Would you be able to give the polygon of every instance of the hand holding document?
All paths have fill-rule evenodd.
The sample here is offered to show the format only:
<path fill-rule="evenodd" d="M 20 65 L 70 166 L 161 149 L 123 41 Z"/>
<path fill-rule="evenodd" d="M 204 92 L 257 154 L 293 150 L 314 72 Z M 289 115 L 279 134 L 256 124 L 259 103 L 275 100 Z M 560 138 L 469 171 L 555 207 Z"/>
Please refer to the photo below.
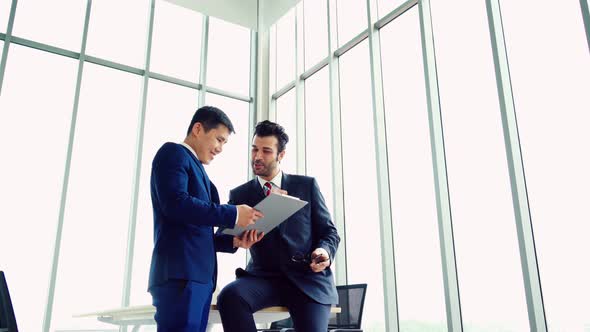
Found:
<path fill-rule="evenodd" d="M 273 192 L 263 200 L 257 204 L 254 208 L 262 213 L 265 216 L 257 220 L 255 224 L 251 224 L 245 227 L 241 227 L 237 225 L 232 229 L 225 229 L 221 232 L 229 235 L 240 236 L 245 230 L 255 230 L 258 232 L 263 232 L 266 234 L 299 210 L 309 203 L 298 198 L 287 195 L 279 194 Z"/>

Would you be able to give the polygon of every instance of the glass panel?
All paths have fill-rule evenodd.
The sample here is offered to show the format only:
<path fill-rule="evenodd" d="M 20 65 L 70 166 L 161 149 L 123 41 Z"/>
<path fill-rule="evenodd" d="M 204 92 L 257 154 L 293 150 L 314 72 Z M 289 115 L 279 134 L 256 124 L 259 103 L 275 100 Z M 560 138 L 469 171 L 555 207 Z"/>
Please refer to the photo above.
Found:
<path fill-rule="evenodd" d="M 92 7 L 88 35 L 86 54 L 93 56 L 139 68 L 144 68 L 145 45 L 147 38 L 147 33 L 149 9 L 149 1 L 141 0 L 130 0 L 126 1 L 112 0 L 92 1 Z"/>
<path fill-rule="evenodd" d="M 13 30 L 13 35 L 19 37 L 24 38 L 77 52 L 80 52 L 86 5 L 86 1 L 19 1 L 17 7 Z M 4 32 L 6 28 L 6 23 L 2 28 Z M 7 6 L 8 12 L 11 6 Z"/>
<path fill-rule="evenodd" d="M 208 56 L 207 85 L 213 87 L 231 92 L 238 93 L 245 96 L 249 96 L 250 52 L 250 30 L 241 26 L 210 17 Z"/>
<path fill-rule="evenodd" d="M 397 288 L 398 294 L 400 327 L 401 331 L 446 331 L 446 317 L 442 270 L 432 163 L 428 117 L 422 57 L 418 8 L 416 7 L 396 19 L 380 30 L 383 85 L 385 104 L 392 218 L 393 222 Z"/>
<path fill-rule="evenodd" d="M 2 33 L 6 33 L 7 29 L 8 22 L 11 6 L 12 0 L 0 0 L 0 32 Z M 14 33 L 14 28 L 13 31 Z"/>
<path fill-rule="evenodd" d="M 182 142 L 186 136 L 187 130 L 198 103 L 198 91 L 185 87 L 151 79 L 149 83 L 143 147 L 140 185 L 138 203 L 134 261 L 130 303 L 134 305 L 142 305 L 151 304 L 151 296 L 147 291 L 149 270 L 153 245 L 153 219 L 150 190 L 151 163 L 158 149 L 166 142 Z"/>
<path fill-rule="evenodd" d="M 333 217 L 333 202 L 332 179 L 333 170 L 331 153 L 332 149 L 331 138 L 332 138 L 331 121 L 329 83 L 329 75 L 328 66 L 308 78 L 305 82 L 305 114 L 306 128 L 305 132 L 306 138 L 306 174 L 316 178 L 323 194 L 328 208 Z"/>
<path fill-rule="evenodd" d="M 366 1 L 362 0 L 337 0 L 337 11 L 338 33 L 338 46 L 341 46 L 368 28 L 367 18 Z"/>
<path fill-rule="evenodd" d="M 152 49 L 150 67 L 151 71 L 164 74 L 193 82 L 198 82 L 199 78 L 200 67 L 202 27 L 202 15 L 199 13 L 166 1 L 157 1 L 155 10 L 152 43 Z"/>
<path fill-rule="evenodd" d="M 305 45 L 304 49 L 305 55 L 305 69 L 308 69 L 329 55 L 328 49 L 327 10 L 327 2 L 324 0 L 304 0 L 304 31 Z"/>
<path fill-rule="evenodd" d="M 53 247 L 58 218 L 74 93 L 76 80 L 77 64 L 75 60 L 12 44 L 8 58 L 0 100 L 0 150 L 11 162 L 0 162 L 0 198 L 2 214 L 0 221 L 0 270 L 5 271 L 20 331 L 41 331 L 46 302 L 47 285 L 52 259 Z"/>
<path fill-rule="evenodd" d="M 587 98 L 590 87 L 590 60 L 583 22 L 578 1 L 560 2 L 560 6 L 551 6 L 544 2 L 529 6 L 520 2 L 502 1 L 501 6 L 517 115 L 526 177 L 528 196 L 532 217 L 546 315 L 549 331 L 590 331 L 590 283 L 590 266 L 586 263 L 590 249 L 588 238 L 590 233 L 588 201 L 590 201 L 590 157 L 587 151 L 590 135 L 588 131 L 590 103 Z M 550 21 L 558 24 L 546 25 Z M 527 24 L 521 24 L 526 18 Z"/>
<path fill-rule="evenodd" d="M 274 93 L 277 89 L 276 78 L 276 60 L 277 55 L 276 36 L 276 25 L 271 25 L 269 34 L 270 44 L 269 50 L 270 48 L 269 55 L 269 84 L 270 94 Z"/>
<path fill-rule="evenodd" d="M 276 43 L 276 56 L 277 66 L 276 70 L 277 80 L 277 89 L 280 89 L 287 84 L 295 79 L 295 54 L 295 9 L 292 9 L 276 23 L 277 38 Z"/>
<path fill-rule="evenodd" d="M 383 17 L 395 9 L 403 3 L 405 1 L 399 0 L 378 0 L 378 17 L 381 18 Z"/>
<path fill-rule="evenodd" d="M 248 181 L 248 164 L 250 161 L 250 147 L 251 141 L 249 137 L 250 117 L 249 103 L 213 94 L 207 94 L 206 99 L 208 104 L 219 108 L 226 113 L 231 120 L 235 130 L 235 134 L 230 135 L 228 142 L 223 149 L 223 153 L 219 154 L 211 164 L 206 166 L 206 170 L 211 180 L 217 188 L 220 196 L 220 201 L 224 204 L 228 202 L 229 196 L 229 191 L 239 185 Z M 235 280 L 235 269 L 239 267 L 245 268 L 246 262 L 246 250 L 240 249 L 234 254 L 224 253 L 218 253 L 218 272 L 217 293 L 227 284 Z"/>
<path fill-rule="evenodd" d="M 296 110 L 296 96 L 295 89 L 291 89 L 291 90 L 276 100 L 276 105 L 277 123 L 284 127 L 286 132 L 289 137 L 289 141 L 285 150 L 286 152 L 284 158 L 281 163 L 281 169 L 287 173 L 297 174 L 297 136 L 296 123 L 297 119 Z"/>
<path fill-rule="evenodd" d="M 384 302 L 382 281 L 380 233 L 378 206 L 374 136 L 368 42 L 365 40 L 343 55 L 340 59 L 340 74 L 343 150 L 344 188 L 347 253 L 347 270 L 349 283 L 368 283 L 368 287 L 363 314 L 363 331 L 385 331 Z"/>
<path fill-rule="evenodd" d="M 528 331 L 529 327 L 511 194 L 492 56 L 485 3 L 481 2 L 444 3 L 433 2 L 431 7 L 435 34 L 437 64 L 450 192 L 462 314 L 465 331 Z"/>
<path fill-rule="evenodd" d="M 116 308 L 121 302 L 132 184 L 134 167 L 138 112 L 140 108 L 140 76 L 88 63 L 84 69 L 68 192 L 52 322 L 52 329 L 109 328 L 109 324 L 101 323 L 92 318 L 84 319 L 71 317 L 77 313 L 92 312 L 104 308 Z"/>

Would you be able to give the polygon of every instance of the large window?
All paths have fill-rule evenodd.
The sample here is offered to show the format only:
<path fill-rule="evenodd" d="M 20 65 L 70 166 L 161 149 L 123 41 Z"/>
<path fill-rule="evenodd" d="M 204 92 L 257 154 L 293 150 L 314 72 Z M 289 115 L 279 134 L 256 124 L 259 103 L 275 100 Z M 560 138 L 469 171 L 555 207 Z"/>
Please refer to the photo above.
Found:
<path fill-rule="evenodd" d="M 295 32 L 295 10 L 291 9 L 285 16 L 280 19 L 276 25 L 276 43 L 277 47 L 276 56 L 276 88 L 279 89 L 295 79 L 295 47 L 296 43 Z"/>
<path fill-rule="evenodd" d="M 400 5 L 405 1 L 399 0 L 378 0 L 378 14 L 379 18 L 383 17 Z"/>
<path fill-rule="evenodd" d="M 102 0 L 100 1 L 93 1 L 89 26 L 87 46 L 86 51 L 88 55 L 95 56 L 135 67 L 143 67 L 144 63 L 145 47 L 147 39 L 147 30 L 149 1 L 137 0 L 126 1 L 112 0 Z"/>
<path fill-rule="evenodd" d="M 305 91 L 306 149 L 306 174 L 316 178 L 325 199 L 328 208 L 333 216 L 332 164 L 331 119 L 329 92 L 329 72 L 327 67 L 305 80 Z"/>
<path fill-rule="evenodd" d="M 527 331 L 529 327 L 512 201 L 504 142 L 486 12 L 485 3 L 481 2 L 446 3 L 432 2 L 432 16 L 435 34 L 437 64 L 443 121 L 453 227 L 455 243 L 462 317 L 465 331 L 497 330 L 510 331 Z"/>
<path fill-rule="evenodd" d="M 384 27 L 380 33 L 386 120 L 392 219 L 394 236 L 398 307 L 401 331 L 446 331 L 446 322 L 442 271 L 435 198 L 427 107 L 421 50 L 418 8 L 413 8 Z"/>
<path fill-rule="evenodd" d="M 587 97 L 590 86 L 590 60 L 578 1 L 566 1 L 555 7 L 543 2 L 531 7 L 517 1 L 501 1 L 501 7 L 506 39 L 512 84 L 525 170 L 528 196 L 533 224 L 545 310 L 549 331 L 587 331 L 590 327 L 590 306 L 588 302 L 590 295 L 590 265 L 586 264 L 590 250 L 588 239 L 590 232 L 588 203 L 590 199 L 590 155 L 588 151 L 590 115 L 590 103 Z M 560 22 L 549 26 L 547 22 Z M 528 24 L 521 24 L 526 19 Z"/>
<path fill-rule="evenodd" d="M 66 207 L 52 325 L 54 329 L 88 327 L 92 325 L 72 317 L 72 313 L 91 312 L 99 308 L 111 308 L 120 305 L 122 289 L 132 184 L 138 115 L 140 108 L 140 77 L 92 64 L 85 64 L 82 84 L 70 176 L 70 182 Z"/>
<path fill-rule="evenodd" d="M 210 18 L 208 56 L 207 81 L 206 85 L 247 96 L 249 96 L 250 58 L 250 30 L 243 27 L 214 18 Z"/>
<path fill-rule="evenodd" d="M 6 33 L 6 32 L 11 6 L 12 1 L 10 0 L 0 0 L 0 33 Z"/>
<path fill-rule="evenodd" d="M 309 68 L 328 56 L 328 31 L 327 8 L 327 0 L 304 0 L 304 45 L 304 51 L 305 69 Z"/>
<path fill-rule="evenodd" d="M 74 60 L 11 44 L 0 100 L 0 150 L 3 156 L 0 165 L 0 198 L 2 213 L 0 220 L 0 270 L 5 271 L 20 329 L 24 331 L 40 331 L 46 300 L 48 276 L 50 269 L 61 195 L 69 128 L 73 104 L 77 64 Z M 36 282 L 31 282 L 33 275 Z"/>
<path fill-rule="evenodd" d="M 351 0 L 336 0 L 337 18 L 338 46 L 342 46 L 363 31 L 367 29 L 368 24 L 366 7 L 367 1 Z"/>
<path fill-rule="evenodd" d="M 0 167 L 0 198 L 3 216 L 0 222 L 0 269 L 6 272 L 20 328 L 25 331 L 41 331 L 45 312 L 51 312 L 49 330 L 112 329 L 93 318 L 73 318 L 73 314 L 89 312 L 120 306 L 126 292 L 123 288 L 126 269 L 132 270 L 130 305 L 145 305 L 151 303 L 147 285 L 153 241 L 153 222 L 149 184 L 151 162 L 158 148 L 166 141 L 181 142 L 198 104 L 200 92 L 182 81 L 197 82 L 205 64 L 209 84 L 224 90 L 217 93 L 250 97 L 250 30 L 216 19 L 210 19 L 209 40 L 202 40 L 203 15 L 164 1 L 155 1 L 152 42 L 151 71 L 172 77 L 175 84 L 150 79 L 143 90 L 143 76 L 113 68 L 113 62 L 144 69 L 150 2 L 135 0 L 122 4 L 112 0 L 100 1 L 71 1 L 47 4 L 19 1 L 15 17 L 14 36 L 31 40 L 41 51 L 14 43 L 10 46 L 0 98 L 0 149 L 6 157 Z M 229 159 L 219 156 L 219 174 L 211 173 L 225 203 L 229 188 L 247 181 L 250 118 L 250 102 L 208 94 L 208 103 L 223 108 L 232 117 L 239 133 L 233 136 L 225 151 Z M 83 64 L 80 85 L 76 85 L 79 60 L 54 54 L 54 47 L 80 52 L 87 3 L 92 3 L 88 25 L 87 54 L 99 58 L 100 65 L 88 62 Z M 220 281 L 220 287 L 227 283 L 235 266 L 244 266 L 246 253 L 242 251 L 228 259 L 220 259 L 220 269 L 226 279 Z M 132 212 L 138 141 L 142 137 L 137 213 Z M 12 0 L 0 0 L 0 33 L 5 33 Z M 133 265 L 126 266 L 130 224 L 136 220 Z M 69 136 L 73 111 L 77 112 L 75 133 Z M 58 262 L 55 283 L 50 278 L 53 262 Z M 201 50 L 209 48 L 209 59 L 201 59 Z M 72 151 L 70 168 L 66 164 L 67 151 Z M 59 257 L 52 257 L 56 246 L 61 248 Z M 140 115 L 146 100 L 145 123 Z M 242 171 L 237 172 L 233 164 L 243 164 Z M 59 214 L 62 202 L 65 208 L 62 221 Z M 56 236 L 60 220 L 63 227 L 60 236 Z M 67 193 L 64 186 L 64 173 L 68 176 Z M 34 276 L 38 282 L 30 283 L 30 276 Z M 225 172 L 231 163 L 232 173 Z M 47 308 L 48 295 L 52 300 Z"/>
<path fill-rule="evenodd" d="M 17 7 L 13 30 L 13 35 L 19 37 L 33 40 L 39 42 L 79 52 L 81 47 L 82 35 L 86 6 L 86 1 L 19 1 Z M 10 5 L 11 1 L 5 0 L 1 1 L 9 4 L 0 5 L 0 16 L 6 15 L 6 20 L 10 9 Z M 6 31 L 6 23 L 2 25 L 1 31 Z M 2 13 L 2 7 L 6 7 L 7 13 Z"/>
<path fill-rule="evenodd" d="M 296 105 L 296 96 L 295 89 L 291 89 L 291 90 L 276 100 L 276 122 L 285 128 L 286 133 L 289 137 L 289 141 L 286 147 L 286 152 L 281 164 L 281 169 L 286 172 L 296 174 L 297 172 L 297 128 L 296 124 L 297 120 Z"/>
<path fill-rule="evenodd" d="M 203 15 L 197 12 L 187 10 L 175 4 L 165 1 L 156 1 L 152 42 L 150 69 L 151 71 L 183 79 L 192 82 L 198 82 L 199 79 L 200 69 L 202 26 Z"/>
<path fill-rule="evenodd" d="M 384 304 L 383 281 L 381 267 L 381 248 L 379 238 L 380 222 L 378 210 L 377 184 L 375 158 L 375 150 L 370 77 L 368 41 L 364 41 L 340 57 L 340 77 L 343 149 L 344 191 L 345 205 L 347 270 L 349 283 L 368 283 L 367 294 L 363 316 L 364 328 L 368 331 L 385 331 L 383 302 Z M 368 237 L 374 240 L 367 241 Z"/>

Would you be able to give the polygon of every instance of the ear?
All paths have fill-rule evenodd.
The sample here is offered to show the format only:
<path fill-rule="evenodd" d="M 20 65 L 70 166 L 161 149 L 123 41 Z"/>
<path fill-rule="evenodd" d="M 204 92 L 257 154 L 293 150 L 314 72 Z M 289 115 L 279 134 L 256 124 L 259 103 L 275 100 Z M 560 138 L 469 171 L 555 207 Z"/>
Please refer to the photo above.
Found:
<path fill-rule="evenodd" d="M 284 156 L 286 152 L 286 150 L 284 150 L 280 153 L 279 153 L 277 158 L 280 163 L 284 157 Z"/>
<path fill-rule="evenodd" d="M 191 131 L 194 136 L 198 136 L 198 135 L 203 129 L 203 127 L 201 123 L 200 122 L 196 122 L 193 126 Z"/>

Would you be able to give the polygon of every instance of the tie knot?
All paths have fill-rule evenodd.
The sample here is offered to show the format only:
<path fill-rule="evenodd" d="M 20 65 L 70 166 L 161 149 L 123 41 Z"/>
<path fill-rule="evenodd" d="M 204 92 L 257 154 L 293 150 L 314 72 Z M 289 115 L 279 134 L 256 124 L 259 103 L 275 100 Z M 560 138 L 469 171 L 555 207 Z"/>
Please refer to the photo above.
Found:
<path fill-rule="evenodd" d="M 272 186 L 271 182 L 266 182 L 263 187 L 265 196 L 269 196 L 271 192 Z"/>

